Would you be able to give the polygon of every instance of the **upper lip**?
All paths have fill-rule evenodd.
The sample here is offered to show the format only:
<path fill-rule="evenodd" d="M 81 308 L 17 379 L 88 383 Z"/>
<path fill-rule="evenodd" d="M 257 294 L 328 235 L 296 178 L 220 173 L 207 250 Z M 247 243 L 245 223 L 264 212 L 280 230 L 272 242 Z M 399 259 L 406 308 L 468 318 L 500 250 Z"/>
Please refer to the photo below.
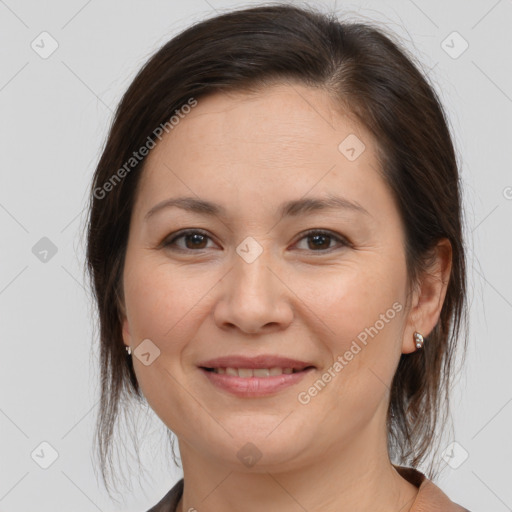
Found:
<path fill-rule="evenodd" d="M 268 369 L 277 367 L 282 368 L 290 368 L 298 370 L 314 366 L 311 363 L 294 359 L 272 355 L 260 355 L 251 357 L 238 355 L 231 356 L 225 356 L 201 362 L 198 366 L 205 368 L 242 368 L 249 369 L 268 368 Z"/>

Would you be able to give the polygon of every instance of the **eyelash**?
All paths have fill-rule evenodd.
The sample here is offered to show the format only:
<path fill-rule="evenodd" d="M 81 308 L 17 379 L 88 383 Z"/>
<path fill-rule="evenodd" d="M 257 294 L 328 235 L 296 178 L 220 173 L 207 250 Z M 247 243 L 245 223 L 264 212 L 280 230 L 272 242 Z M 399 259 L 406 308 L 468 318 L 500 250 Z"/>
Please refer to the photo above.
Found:
<path fill-rule="evenodd" d="M 206 250 L 205 248 L 199 249 L 178 248 L 172 247 L 175 242 L 180 239 L 191 235 L 198 234 L 206 237 L 211 240 L 211 237 L 205 232 L 199 229 L 189 229 L 176 233 L 171 239 L 165 240 L 161 245 L 166 248 L 171 248 L 171 250 L 175 250 L 183 252 L 198 252 Z M 330 231 L 315 229 L 304 232 L 301 238 L 299 238 L 298 242 L 309 237 L 321 235 L 329 238 L 338 242 L 341 247 L 350 247 L 351 245 L 347 239 Z M 337 248 L 330 248 L 325 250 L 310 250 L 310 252 L 329 253 Z"/>

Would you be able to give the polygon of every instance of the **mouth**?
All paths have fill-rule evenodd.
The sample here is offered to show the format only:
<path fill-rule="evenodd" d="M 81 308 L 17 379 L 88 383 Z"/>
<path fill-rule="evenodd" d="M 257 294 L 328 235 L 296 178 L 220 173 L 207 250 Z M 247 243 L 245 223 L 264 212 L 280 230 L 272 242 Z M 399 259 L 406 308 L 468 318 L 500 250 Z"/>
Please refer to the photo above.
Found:
<path fill-rule="evenodd" d="M 274 395 L 280 391 L 296 384 L 307 374 L 317 368 L 310 363 L 281 357 L 264 355 L 250 358 L 241 356 L 231 356 L 203 362 L 198 366 L 209 382 L 222 391 L 241 397 L 256 397 L 270 395 Z"/>
<path fill-rule="evenodd" d="M 213 368 L 201 367 L 206 371 L 212 372 L 221 375 L 228 375 L 243 378 L 249 378 L 253 377 L 264 378 L 272 377 L 282 375 L 288 375 L 300 372 L 313 367 L 309 366 L 301 369 L 276 367 L 268 368 L 244 368 L 222 367 L 215 367 Z"/>

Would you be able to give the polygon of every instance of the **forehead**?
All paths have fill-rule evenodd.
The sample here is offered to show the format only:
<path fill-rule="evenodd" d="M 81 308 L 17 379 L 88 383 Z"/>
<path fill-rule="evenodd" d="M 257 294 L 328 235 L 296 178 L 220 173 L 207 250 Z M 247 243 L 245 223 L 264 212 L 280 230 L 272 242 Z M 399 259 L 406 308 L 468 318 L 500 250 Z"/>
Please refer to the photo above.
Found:
<path fill-rule="evenodd" d="M 361 196 L 380 179 L 373 141 L 369 132 L 349 113 L 342 110 L 324 90 L 311 88 L 296 84 L 267 87 L 257 92 L 215 93 L 197 100 L 197 105 L 186 114 L 148 155 L 138 193 L 150 197 L 153 202 L 171 195 L 173 191 L 217 199 L 240 194 L 258 199 L 277 197 L 284 198 L 302 196 L 315 187 L 315 194 L 335 189 Z M 359 156 L 353 160 L 346 152 L 347 146 L 355 146 Z"/>
<path fill-rule="evenodd" d="M 362 138 L 369 139 L 364 129 L 349 112 L 344 112 L 325 91 L 296 84 L 292 85 L 277 85 L 249 93 L 216 93 L 199 99 L 197 106 L 184 116 L 166 137 L 164 142 L 150 155 L 150 159 L 165 152 L 165 146 L 180 150 L 182 158 L 205 156 L 212 152 L 223 157 L 225 162 L 245 157 L 251 147 L 251 157 L 256 158 L 255 163 L 261 163 L 271 157 L 276 164 L 287 162 L 292 156 L 294 161 L 301 159 L 309 161 L 325 157 L 334 159 L 339 156 L 338 146 L 341 136 L 356 132 Z"/>

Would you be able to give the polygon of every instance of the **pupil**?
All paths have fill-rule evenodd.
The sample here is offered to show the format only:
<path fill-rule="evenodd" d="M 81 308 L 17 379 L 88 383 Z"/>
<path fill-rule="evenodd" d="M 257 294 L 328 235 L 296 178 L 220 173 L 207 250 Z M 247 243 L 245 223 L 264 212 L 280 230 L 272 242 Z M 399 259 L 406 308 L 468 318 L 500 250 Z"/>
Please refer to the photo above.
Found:
<path fill-rule="evenodd" d="M 314 241 L 313 243 L 316 247 L 320 247 L 323 245 L 322 242 L 323 239 L 325 245 L 325 239 L 329 239 L 329 236 L 319 234 L 321 235 L 314 235 L 311 237 Z"/>
<path fill-rule="evenodd" d="M 200 234 L 193 234 L 188 236 L 189 242 L 190 240 L 192 241 L 192 245 L 197 248 L 201 243 L 202 241 L 204 244 L 204 235 Z"/>

